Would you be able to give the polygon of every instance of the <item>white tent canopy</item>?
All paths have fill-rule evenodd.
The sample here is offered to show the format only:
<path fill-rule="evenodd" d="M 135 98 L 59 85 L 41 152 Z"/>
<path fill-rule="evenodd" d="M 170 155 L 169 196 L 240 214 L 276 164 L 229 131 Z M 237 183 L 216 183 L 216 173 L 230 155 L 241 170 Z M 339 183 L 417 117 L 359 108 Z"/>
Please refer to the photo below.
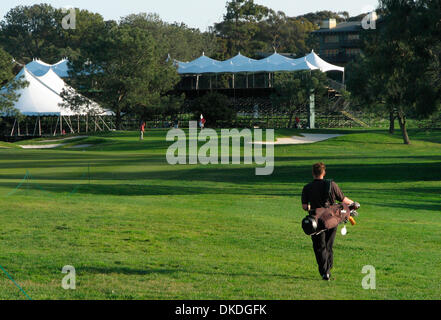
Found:
<path fill-rule="evenodd" d="M 43 75 L 43 68 L 37 69 L 37 72 L 42 75 L 37 76 L 26 67 L 24 67 L 16 77 L 16 79 L 21 79 L 28 82 L 28 86 L 24 88 L 17 90 L 16 94 L 20 95 L 18 100 L 15 104 L 14 107 L 20 111 L 20 113 L 26 116 L 67 116 L 85 114 L 86 113 L 86 105 L 78 112 L 74 112 L 68 108 L 64 108 L 59 105 L 63 103 L 63 100 L 61 94 L 64 89 L 72 91 L 73 89 L 67 86 L 63 80 L 58 76 L 52 68 L 48 68 L 46 73 Z M 98 110 L 98 114 L 108 114 L 94 102 L 90 100 L 90 105 L 93 110 Z M 35 68 L 38 67 L 34 64 L 30 65 Z M 41 66 L 45 66 L 43 64 L 37 63 Z M 7 87 L 6 87 L 1 90 L 7 90 Z"/>
<path fill-rule="evenodd" d="M 270 72 L 289 72 L 305 70 L 321 70 L 322 72 L 335 71 L 344 72 L 344 68 L 330 64 L 322 59 L 312 51 L 311 53 L 304 57 L 297 59 L 291 59 L 279 54 L 275 53 L 265 59 L 257 60 L 246 57 L 240 54 L 226 61 L 220 61 L 209 58 L 204 55 L 190 62 L 182 62 L 176 61 L 179 74 L 199 74 L 222 73 L 247 73 Z"/>
<path fill-rule="evenodd" d="M 59 105 L 63 100 L 55 88 L 54 84 L 46 84 L 44 81 L 44 74 L 42 77 L 38 77 L 32 73 L 25 67 L 17 76 L 16 78 L 21 78 L 29 83 L 28 86 L 17 91 L 17 94 L 20 95 L 19 100 L 15 103 L 14 107 L 19 110 L 21 114 L 28 116 L 51 116 L 56 115 L 58 116 L 73 115 L 72 111 L 66 109 L 62 109 Z M 54 86 L 53 89 L 50 85 Z"/>
<path fill-rule="evenodd" d="M 313 51 L 305 57 L 306 61 L 312 65 L 316 66 L 317 67 L 323 72 L 333 71 L 337 71 L 344 72 L 345 68 L 330 64 L 322 59 Z"/>
<path fill-rule="evenodd" d="M 51 65 L 44 62 L 38 59 L 34 59 L 34 60 L 26 65 L 26 67 L 33 75 L 38 76 L 42 76 L 46 74 L 49 70 L 53 70 L 58 76 L 62 78 L 66 78 L 69 76 L 68 72 L 69 68 L 68 65 L 68 61 L 67 59 L 63 59 L 58 62 L 55 64 Z"/>

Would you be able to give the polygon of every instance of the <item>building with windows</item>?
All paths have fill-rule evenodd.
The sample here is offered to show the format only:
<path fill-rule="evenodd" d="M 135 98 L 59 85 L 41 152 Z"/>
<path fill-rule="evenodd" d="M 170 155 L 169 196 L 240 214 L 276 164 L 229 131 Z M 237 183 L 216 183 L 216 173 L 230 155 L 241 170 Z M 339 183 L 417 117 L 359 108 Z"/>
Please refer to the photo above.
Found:
<path fill-rule="evenodd" d="M 337 24 L 335 19 L 328 19 L 330 20 L 323 21 L 319 30 L 314 31 L 313 34 L 317 36 L 319 40 L 319 52 L 320 57 L 329 62 L 342 66 L 344 66 L 351 61 L 361 53 L 361 43 L 360 36 L 362 29 L 361 21 L 353 21 Z"/>

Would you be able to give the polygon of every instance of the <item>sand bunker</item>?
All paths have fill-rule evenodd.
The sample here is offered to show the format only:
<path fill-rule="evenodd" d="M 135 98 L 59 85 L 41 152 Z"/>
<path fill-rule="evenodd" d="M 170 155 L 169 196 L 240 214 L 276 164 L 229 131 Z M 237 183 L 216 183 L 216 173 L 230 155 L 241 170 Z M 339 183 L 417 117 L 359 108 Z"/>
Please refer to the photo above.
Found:
<path fill-rule="evenodd" d="M 69 137 L 60 139 L 48 140 L 39 141 L 39 142 L 44 143 L 59 142 L 61 141 L 72 140 L 86 138 L 89 136 L 75 136 L 73 137 Z"/>
<path fill-rule="evenodd" d="M 24 149 L 51 149 L 63 146 L 67 144 L 68 143 L 59 143 L 53 144 L 55 143 L 51 144 L 33 145 L 21 145 L 20 147 Z M 62 142 L 61 141 L 75 140 L 84 138 L 88 138 L 88 136 L 76 136 L 74 137 L 69 137 L 60 139 L 39 141 L 39 143 Z M 78 146 L 79 149 L 82 146 Z"/>
<path fill-rule="evenodd" d="M 47 145 L 21 145 L 20 147 L 24 149 L 51 149 L 56 148 L 67 144 L 49 144 Z"/>
<path fill-rule="evenodd" d="M 261 144 L 268 145 L 266 144 L 281 145 L 287 145 L 306 144 L 310 144 L 342 136 L 341 134 L 310 134 L 304 133 L 306 134 L 302 134 L 302 137 L 295 136 L 288 138 L 280 138 L 275 141 L 277 142 L 255 142 L 255 144 Z"/>

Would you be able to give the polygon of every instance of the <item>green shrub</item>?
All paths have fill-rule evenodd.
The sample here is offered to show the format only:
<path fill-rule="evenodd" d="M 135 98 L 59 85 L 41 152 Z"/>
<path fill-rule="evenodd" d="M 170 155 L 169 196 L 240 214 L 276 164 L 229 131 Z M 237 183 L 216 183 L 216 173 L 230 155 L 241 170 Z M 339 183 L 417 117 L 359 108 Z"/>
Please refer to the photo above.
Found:
<path fill-rule="evenodd" d="M 191 110 L 196 120 L 200 120 L 200 115 L 202 114 L 206 120 L 206 127 L 216 127 L 217 124 L 221 122 L 223 123 L 227 122 L 231 123 L 236 117 L 236 113 L 233 109 L 227 96 L 217 93 L 209 93 L 197 99 L 192 103 Z"/>

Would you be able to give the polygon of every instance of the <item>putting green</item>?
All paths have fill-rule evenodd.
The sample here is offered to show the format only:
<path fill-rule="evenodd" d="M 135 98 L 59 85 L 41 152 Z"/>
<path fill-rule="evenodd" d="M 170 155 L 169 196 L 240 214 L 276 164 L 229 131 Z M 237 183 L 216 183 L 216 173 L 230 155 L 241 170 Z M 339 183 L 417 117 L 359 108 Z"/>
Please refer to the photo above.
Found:
<path fill-rule="evenodd" d="M 147 131 L 145 141 L 139 141 L 138 132 L 117 132 L 68 141 L 68 145 L 52 150 L 27 150 L 16 148 L 16 144 L 1 144 L 0 155 L 0 264 L 32 299 L 440 299 L 441 255 L 441 131 L 410 131 L 412 146 L 403 145 L 399 133 L 391 137 L 385 131 L 327 130 L 318 132 L 345 135 L 310 145 L 275 146 L 276 168 L 272 176 L 256 176 L 254 165 L 195 165 L 169 166 L 164 155 L 169 145 L 165 140 L 166 130 Z M 328 176 L 339 184 L 347 196 L 362 203 L 356 227 L 348 226 L 348 236 L 338 235 L 335 244 L 334 282 L 323 282 L 318 275 L 311 240 L 302 233 L 300 222 L 304 215 L 301 209 L 300 196 L 303 185 L 311 180 L 311 164 L 322 160 L 328 165 Z M 26 299 L 25 295 L 0 270 L 0 299 Z M 76 268 L 76 290 L 65 290 L 61 287 L 62 267 L 70 264 Z M 376 268 L 376 290 L 364 290 L 362 269 L 367 264 Z M 282 130 L 277 136 L 294 136 L 296 131 Z M 70 148 L 76 145 L 92 145 L 85 149 Z"/>

